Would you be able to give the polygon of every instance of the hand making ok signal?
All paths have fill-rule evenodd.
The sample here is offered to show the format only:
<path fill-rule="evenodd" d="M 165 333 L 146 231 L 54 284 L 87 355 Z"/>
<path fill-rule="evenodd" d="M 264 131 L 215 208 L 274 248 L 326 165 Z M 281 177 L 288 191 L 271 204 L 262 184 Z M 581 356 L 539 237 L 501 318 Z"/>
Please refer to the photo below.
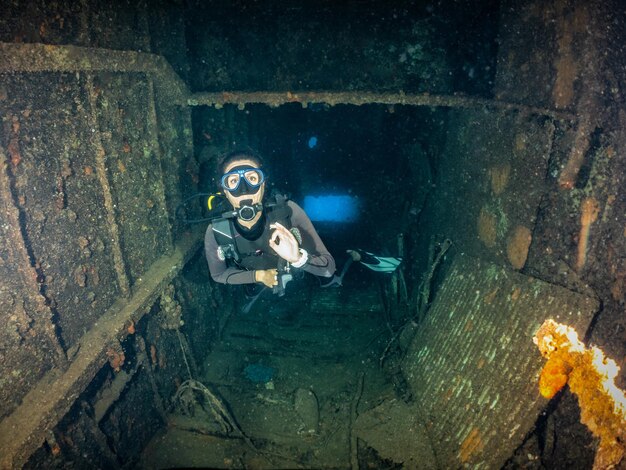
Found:
<path fill-rule="evenodd" d="M 300 258 L 299 245 L 293 234 L 280 223 L 275 223 L 270 225 L 270 228 L 274 229 L 270 237 L 269 246 L 282 258 L 288 262 L 291 263 L 297 262 Z"/>

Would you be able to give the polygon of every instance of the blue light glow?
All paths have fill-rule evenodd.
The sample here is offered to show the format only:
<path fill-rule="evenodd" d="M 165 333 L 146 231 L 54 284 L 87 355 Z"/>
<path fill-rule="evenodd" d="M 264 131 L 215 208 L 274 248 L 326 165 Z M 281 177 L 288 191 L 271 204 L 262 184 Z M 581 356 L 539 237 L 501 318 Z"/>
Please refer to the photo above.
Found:
<path fill-rule="evenodd" d="M 312 149 L 317 146 L 318 140 L 319 139 L 315 136 L 311 136 L 308 141 L 308 145 L 309 149 Z"/>
<path fill-rule="evenodd" d="M 322 195 L 320 196 L 306 196 L 304 199 L 304 210 L 312 221 L 323 222 L 341 222 L 345 223 L 356 222 L 358 218 L 358 198 L 353 196 L 341 195 Z"/>

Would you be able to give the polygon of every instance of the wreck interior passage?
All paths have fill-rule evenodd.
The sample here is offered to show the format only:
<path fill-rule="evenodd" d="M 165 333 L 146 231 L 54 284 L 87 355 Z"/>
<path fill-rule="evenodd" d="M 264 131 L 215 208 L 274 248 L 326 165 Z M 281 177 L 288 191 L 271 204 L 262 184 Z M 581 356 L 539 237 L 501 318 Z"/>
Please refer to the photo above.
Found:
<path fill-rule="evenodd" d="M 431 110 L 421 107 L 401 106 L 396 108 L 376 105 L 358 107 L 346 105 L 329 106 L 321 104 L 304 108 L 297 103 L 273 109 L 260 105 L 250 105 L 242 112 L 227 104 L 225 113 L 233 113 L 233 120 L 242 119 L 258 138 L 254 145 L 267 159 L 270 189 L 285 193 L 304 208 L 320 233 L 336 252 L 357 246 L 369 247 L 390 245 L 384 249 L 396 251 L 396 238 L 419 212 L 430 183 L 428 179 L 438 149 L 437 134 L 441 135 L 446 117 L 446 110 Z M 196 147 L 201 155 L 209 154 L 215 143 L 214 116 L 219 116 L 218 111 L 203 111 L 196 116 Z M 200 167 L 201 190 L 209 192 L 216 187 L 213 164 L 211 160 Z"/>
<path fill-rule="evenodd" d="M 626 322 L 626 130 L 626 14 L 617 1 L 327 1 L 279 2 L 150 0 L 143 2 L 40 2 L 8 0 L 0 8 L 0 237 L 0 468 L 597 468 L 623 468 L 626 443 Z M 277 287 L 266 288 L 259 259 L 271 253 L 269 233 L 245 232 L 247 220 L 232 202 L 237 195 L 270 222 L 295 220 L 292 202 L 302 207 L 336 264 L 335 278 L 308 274 L 317 252 L 275 262 Z M 246 157 L 262 156 L 261 173 L 235 168 L 230 189 L 217 164 L 231 151 L 244 149 Z M 211 255 L 238 270 L 244 265 L 257 282 L 237 286 L 215 282 Z M 306 247 L 312 233 L 288 226 L 296 248 Z"/>

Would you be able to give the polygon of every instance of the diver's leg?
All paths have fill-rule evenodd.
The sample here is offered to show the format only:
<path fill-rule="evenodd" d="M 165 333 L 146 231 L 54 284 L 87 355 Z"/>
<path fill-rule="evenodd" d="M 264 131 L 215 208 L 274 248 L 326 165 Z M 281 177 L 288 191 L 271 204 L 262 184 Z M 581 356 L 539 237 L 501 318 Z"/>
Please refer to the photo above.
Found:
<path fill-rule="evenodd" d="M 360 256 L 358 252 L 353 250 L 347 250 L 347 252 L 350 256 L 344 265 L 341 272 L 338 277 L 335 273 L 332 279 L 328 283 L 320 285 L 323 288 L 334 286 L 342 286 L 343 279 L 348 270 L 354 261 L 360 261 Z"/>
<path fill-rule="evenodd" d="M 250 298 L 250 300 L 242 307 L 241 312 L 241 313 L 248 314 L 251 309 L 258 299 L 263 293 L 267 288 L 266 286 L 262 286 L 256 294 Z"/>

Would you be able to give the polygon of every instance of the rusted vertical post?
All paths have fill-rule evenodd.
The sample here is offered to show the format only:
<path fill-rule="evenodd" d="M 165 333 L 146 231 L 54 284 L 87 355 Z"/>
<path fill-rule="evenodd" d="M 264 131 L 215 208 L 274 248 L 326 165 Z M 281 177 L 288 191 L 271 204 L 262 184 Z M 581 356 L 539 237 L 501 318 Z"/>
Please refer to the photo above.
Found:
<path fill-rule="evenodd" d="M 158 194 L 159 202 L 163 216 L 167 222 L 168 244 L 170 250 L 173 246 L 172 224 L 170 223 L 163 176 L 163 153 L 159 137 L 159 131 L 158 118 L 156 108 L 156 97 L 154 87 L 153 79 L 147 76 L 148 92 L 148 116 L 149 142 L 153 153 L 158 160 L 159 166 L 159 177 L 156 185 Z"/>
<path fill-rule="evenodd" d="M 28 313 L 35 312 L 34 323 L 49 340 L 54 352 L 55 358 L 54 362 L 60 366 L 66 363 L 67 359 L 66 355 L 56 331 L 56 326 L 52 320 L 53 313 L 48 306 L 37 282 L 38 274 L 29 254 L 25 239 L 25 235 L 21 228 L 19 211 L 16 205 L 12 194 L 5 153 L 0 148 L 0 210 L 8 226 L 6 231 L 10 239 L 4 240 L 15 265 L 15 270 L 20 279 Z"/>
<path fill-rule="evenodd" d="M 130 297 L 130 285 L 126 271 L 126 267 L 122 252 L 118 226 L 115 215 L 115 209 L 111 189 L 108 178 L 108 172 L 106 166 L 106 156 L 100 133 L 99 125 L 97 117 L 96 96 L 93 81 L 93 75 L 87 74 L 86 85 L 90 108 L 88 113 L 89 125 L 92 131 L 92 143 L 95 150 L 96 172 L 103 194 L 106 216 L 111 236 L 110 240 L 116 274 L 121 293 L 125 297 Z"/>

